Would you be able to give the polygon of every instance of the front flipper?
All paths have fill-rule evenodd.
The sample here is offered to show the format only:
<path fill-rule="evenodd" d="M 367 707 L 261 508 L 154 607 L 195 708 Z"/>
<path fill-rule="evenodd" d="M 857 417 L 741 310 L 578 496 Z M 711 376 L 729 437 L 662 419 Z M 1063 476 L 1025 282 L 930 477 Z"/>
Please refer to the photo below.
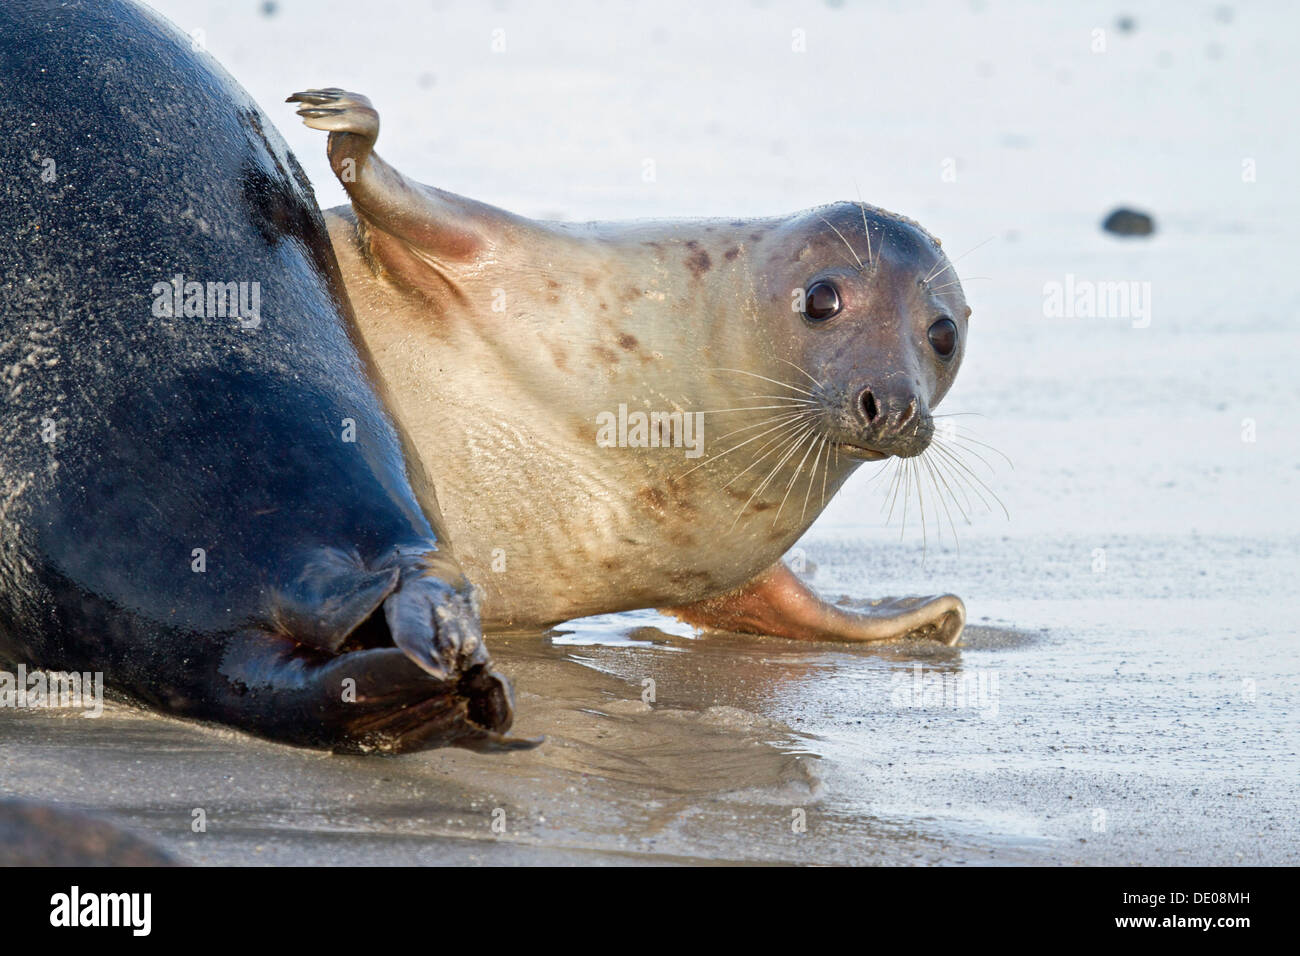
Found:
<path fill-rule="evenodd" d="M 961 600 L 953 595 L 883 599 L 862 610 L 851 610 L 827 603 L 804 584 L 783 564 L 779 563 L 740 588 L 694 604 L 662 609 L 667 613 L 698 627 L 738 632 L 765 634 L 802 640 L 876 642 L 911 637 L 931 638 L 951 646 L 958 641 L 965 623 L 965 609 Z"/>

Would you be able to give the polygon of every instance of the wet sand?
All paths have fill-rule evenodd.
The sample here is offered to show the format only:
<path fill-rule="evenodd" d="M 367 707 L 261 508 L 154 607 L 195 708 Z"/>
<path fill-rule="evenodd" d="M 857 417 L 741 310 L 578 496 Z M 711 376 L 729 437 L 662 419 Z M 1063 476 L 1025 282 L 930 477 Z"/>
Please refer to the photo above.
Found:
<path fill-rule="evenodd" d="M 1294 739 L 1294 670 L 1258 688 L 1254 702 L 1242 699 L 1238 670 L 1220 673 L 1200 659 L 1179 662 L 1164 650 L 1133 653 L 1117 641 L 1062 641 L 1052 635 L 973 626 L 960 649 L 910 643 L 870 650 L 729 635 L 684 637 L 679 626 L 648 613 L 588 625 L 577 634 L 496 638 L 496 656 L 520 686 L 518 731 L 548 737 L 538 751 L 498 757 L 448 750 L 384 760 L 304 752 L 112 705 L 99 720 L 47 711 L 10 713 L 0 724 L 0 790 L 93 810 L 193 864 L 761 863 L 884 864 L 1295 863 L 1298 857 L 1293 813 L 1297 757 L 1281 753 Z M 966 674 L 966 699 L 925 690 L 924 682 Z M 205 812 L 207 832 L 190 831 L 196 808 Z M 654 703 L 642 698 L 653 679 Z M 923 691 L 914 695 L 919 664 Z"/>

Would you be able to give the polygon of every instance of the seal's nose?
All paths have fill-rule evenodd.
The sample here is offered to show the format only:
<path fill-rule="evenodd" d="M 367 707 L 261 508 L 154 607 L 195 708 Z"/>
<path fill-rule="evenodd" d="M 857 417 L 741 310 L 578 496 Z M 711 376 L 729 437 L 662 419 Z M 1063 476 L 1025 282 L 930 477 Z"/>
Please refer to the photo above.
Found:
<path fill-rule="evenodd" d="M 903 430 L 915 423 L 919 412 L 919 403 L 917 397 L 913 394 L 897 396 L 883 396 L 879 400 L 871 389 L 867 388 L 860 394 L 859 403 L 868 426 L 893 431 Z"/>
<path fill-rule="evenodd" d="M 893 454 L 905 455 L 918 453 L 924 449 L 912 447 L 919 444 L 927 414 L 920 398 L 911 389 L 896 393 L 868 387 L 861 392 L 858 399 L 858 406 L 865 426 L 864 436 L 874 448 Z"/>

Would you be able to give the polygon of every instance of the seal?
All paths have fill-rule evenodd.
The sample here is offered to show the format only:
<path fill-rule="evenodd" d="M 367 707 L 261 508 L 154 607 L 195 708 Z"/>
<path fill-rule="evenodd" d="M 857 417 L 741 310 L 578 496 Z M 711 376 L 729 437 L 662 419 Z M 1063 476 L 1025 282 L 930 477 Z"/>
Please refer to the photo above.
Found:
<path fill-rule="evenodd" d="M 922 635 L 955 644 L 964 625 L 964 606 L 954 595 L 883 600 L 856 612 L 823 601 L 780 560 L 861 462 L 920 456 L 934 439 L 933 410 L 951 386 L 963 357 L 970 309 L 940 244 L 913 221 L 861 203 L 842 203 L 768 219 L 574 224 L 536 221 L 405 178 L 375 152 L 379 114 L 363 95 L 329 87 L 290 95 L 306 125 L 328 132 L 328 158 L 352 203 L 325 216 L 361 331 L 420 456 L 435 465 L 444 517 L 468 576 L 484 592 L 483 617 L 487 630 L 535 629 L 580 616 L 645 607 L 660 607 L 700 627 L 757 632 L 794 638 L 872 641 Z"/>
<path fill-rule="evenodd" d="M 513 716 L 510 687 L 491 667 L 470 587 L 446 542 L 432 488 L 378 394 L 308 181 L 278 135 L 242 89 L 164 19 L 122 0 L 16 0 L 0 6 L 0 73 L 10 79 L 0 100 L 0 235 L 0 390 L 5 395 L 0 447 L 0 658 L 53 671 L 102 674 L 110 693 L 178 716 L 216 722 L 281 741 L 349 752 L 396 752 L 448 744 L 483 749 L 530 745 L 504 736 Z"/>

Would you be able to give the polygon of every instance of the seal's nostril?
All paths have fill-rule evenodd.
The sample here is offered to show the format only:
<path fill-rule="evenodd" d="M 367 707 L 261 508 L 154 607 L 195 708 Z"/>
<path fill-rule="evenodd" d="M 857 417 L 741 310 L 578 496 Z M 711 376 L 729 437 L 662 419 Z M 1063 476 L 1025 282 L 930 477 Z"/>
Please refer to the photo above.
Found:
<path fill-rule="evenodd" d="M 874 423 L 879 414 L 879 410 L 875 398 L 869 389 L 863 392 L 861 398 L 861 404 L 868 423 Z"/>
<path fill-rule="evenodd" d="M 918 409 L 918 405 L 917 401 L 914 397 L 907 406 L 903 415 L 900 420 L 900 426 L 906 426 L 912 422 L 916 416 Z"/>

